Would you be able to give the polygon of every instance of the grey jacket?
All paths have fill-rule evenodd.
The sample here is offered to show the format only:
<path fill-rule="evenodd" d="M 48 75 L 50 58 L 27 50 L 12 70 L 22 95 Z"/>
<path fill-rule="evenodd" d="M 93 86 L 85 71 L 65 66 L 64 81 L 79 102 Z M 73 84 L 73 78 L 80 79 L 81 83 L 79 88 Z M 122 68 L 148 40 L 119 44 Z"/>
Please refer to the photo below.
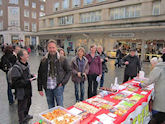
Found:
<path fill-rule="evenodd" d="M 78 75 L 78 67 L 77 63 L 76 59 L 77 61 L 77 57 L 78 56 L 74 57 L 71 63 L 72 73 L 72 81 L 75 83 L 80 83 L 82 80 L 82 78 L 78 77 L 77 73 Z M 83 57 L 85 60 L 83 71 L 83 73 L 85 73 L 87 75 L 89 71 L 89 66 L 88 61 L 86 57 Z"/>
<path fill-rule="evenodd" d="M 146 86 L 151 84 L 153 83 L 155 84 L 154 88 L 155 92 L 155 96 L 153 104 L 153 110 L 155 110 L 161 112 L 165 112 L 165 96 L 164 98 L 165 92 L 165 62 L 160 62 L 162 63 L 157 64 L 151 72 L 150 71 L 149 81 L 144 81 L 146 82 L 142 83 L 142 86 Z"/>

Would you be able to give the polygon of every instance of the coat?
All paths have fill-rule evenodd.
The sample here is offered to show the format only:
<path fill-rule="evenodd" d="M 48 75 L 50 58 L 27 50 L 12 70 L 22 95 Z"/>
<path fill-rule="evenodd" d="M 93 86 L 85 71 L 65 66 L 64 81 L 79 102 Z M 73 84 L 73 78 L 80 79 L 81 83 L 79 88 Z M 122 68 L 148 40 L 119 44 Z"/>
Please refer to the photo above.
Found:
<path fill-rule="evenodd" d="M 30 78 L 34 77 L 30 74 L 30 71 L 28 63 L 24 64 L 19 61 L 18 60 L 15 64 L 19 66 L 21 68 L 21 72 L 18 68 L 14 67 L 13 67 L 11 72 L 12 82 L 14 84 L 12 84 L 16 90 L 17 91 L 16 94 L 18 100 L 22 100 L 26 97 L 31 97 L 32 95 L 32 87 L 31 85 Z"/>
<path fill-rule="evenodd" d="M 102 66 L 102 72 L 106 73 L 105 72 L 107 73 L 108 72 L 108 68 L 106 64 L 107 62 L 107 60 L 105 58 L 107 57 L 103 51 L 100 55 L 99 53 L 101 59 L 103 59 Z"/>
<path fill-rule="evenodd" d="M 157 64 L 150 73 L 149 78 L 149 80 L 147 81 L 143 81 L 145 82 L 140 85 L 145 86 L 147 86 L 153 83 L 155 84 L 154 87 L 154 93 L 155 95 L 153 103 L 153 110 L 159 111 L 160 112 L 164 112 L 165 114 L 165 99 L 164 95 L 165 85 L 165 62 L 160 62 L 162 63 Z"/>
<path fill-rule="evenodd" d="M 97 53 L 93 59 L 92 56 L 91 57 L 90 53 L 86 55 L 87 60 L 88 58 L 89 69 L 89 73 L 87 74 L 91 75 L 89 74 L 94 74 L 101 75 L 102 73 L 102 64 L 100 56 L 99 56 Z"/>
<path fill-rule="evenodd" d="M 71 69 L 69 64 L 68 63 L 67 59 L 64 57 L 59 55 L 58 51 L 56 54 L 57 54 L 57 58 L 58 60 L 56 64 L 57 72 L 57 88 L 61 82 L 63 86 L 66 85 L 70 77 L 71 73 Z M 43 58 L 40 63 L 40 65 L 38 71 L 38 76 L 37 80 L 38 84 L 38 91 L 42 91 L 44 87 L 45 91 L 47 89 L 47 85 L 48 71 L 48 62 L 49 64 L 48 56 L 48 52 Z"/>
<path fill-rule="evenodd" d="M 77 73 L 79 72 L 78 67 L 77 60 L 78 56 L 74 57 L 71 63 L 72 75 L 72 81 L 75 83 L 80 83 L 81 81 L 85 81 L 81 79 L 83 78 L 78 77 Z M 82 73 L 85 73 L 87 75 L 89 71 L 89 66 L 88 61 L 86 57 L 83 57 L 83 58 L 85 61 Z M 86 77 L 85 78 L 86 80 Z"/>
<path fill-rule="evenodd" d="M 127 60 L 129 63 L 130 64 L 126 65 L 125 70 L 125 75 L 132 76 L 137 76 L 137 72 L 138 74 L 141 69 L 140 61 L 138 57 L 136 56 L 134 56 L 128 55 L 124 57 L 122 61 L 124 64 Z"/>

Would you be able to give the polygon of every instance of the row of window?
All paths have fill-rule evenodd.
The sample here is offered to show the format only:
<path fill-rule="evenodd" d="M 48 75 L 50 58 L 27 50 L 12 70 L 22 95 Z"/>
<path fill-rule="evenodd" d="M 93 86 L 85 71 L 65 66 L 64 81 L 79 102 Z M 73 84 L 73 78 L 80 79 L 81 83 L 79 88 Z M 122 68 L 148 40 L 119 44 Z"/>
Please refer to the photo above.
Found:
<path fill-rule="evenodd" d="M 140 17 L 141 15 L 141 5 L 139 4 L 137 5 L 129 6 L 117 8 L 114 8 L 110 9 L 110 20 L 116 20 L 120 19 L 133 18 Z M 80 14 L 80 23 L 89 23 L 101 21 L 101 10 L 96 11 L 83 13 Z M 72 15 L 70 15 L 68 16 L 59 17 L 58 20 L 58 24 L 61 25 L 65 25 L 74 24 L 74 16 Z M 160 1 L 157 1 L 153 3 L 153 8 L 152 15 L 160 15 Z M 54 19 L 52 18 L 50 19 L 49 20 L 49 26 L 54 26 Z"/>
<path fill-rule="evenodd" d="M 70 2 L 69 4 L 70 0 L 62 0 L 62 8 L 65 9 L 69 8 Z M 80 0 L 72 0 L 72 7 L 76 7 L 80 6 L 81 3 Z M 59 10 L 60 4 L 60 2 L 57 2 L 55 3 L 53 9 L 54 7 L 54 12 Z M 87 5 L 93 3 L 93 0 L 84 0 L 84 5 Z M 102 2 L 107 0 L 97 0 L 97 2 Z"/>
<path fill-rule="evenodd" d="M 29 10 L 24 10 L 24 17 L 29 17 L 29 12 L 30 14 Z M 37 13 L 35 12 L 30 13 L 32 14 L 32 18 L 36 19 L 37 17 Z"/>
<path fill-rule="evenodd" d="M 30 26 L 29 22 L 26 22 L 25 20 L 24 25 L 24 31 L 30 31 Z M 37 24 L 35 23 L 33 23 L 31 24 L 32 28 L 32 32 L 36 32 L 37 30 Z M 12 27 L 13 24 L 14 25 L 18 25 L 18 21 L 12 21 L 10 22 Z M 1 21 L 0 24 L 0 30 L 3 30 L 3 21 Z"/>
<path fill-rule="evenodd" d="M 9 0 L 9 3 L 12 4 L 18 4 L 20 2 L 17 0 Z M 24 0 L 24 5 L 28 7 L 29 5 L 29 0 Z M 45 9 L 44 5 L 40 5 L 40 10 L 44 11 Z M 36 2 L 32 2 L 32 8 L 36 8 Z M 2 5 L 2 0 L 0 0 L 0 5 Z M 40 1 L 44 1 L 46 0 L 42 0 Z"/>

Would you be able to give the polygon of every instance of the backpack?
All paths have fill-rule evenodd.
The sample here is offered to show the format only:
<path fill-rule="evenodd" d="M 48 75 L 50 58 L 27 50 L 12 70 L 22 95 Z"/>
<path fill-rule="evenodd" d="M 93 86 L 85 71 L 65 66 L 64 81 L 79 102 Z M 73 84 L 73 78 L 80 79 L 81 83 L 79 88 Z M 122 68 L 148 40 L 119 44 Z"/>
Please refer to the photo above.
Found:
<path fill-rule="evenodd" d="M 15 88 L 12 81 L 12 70 L 14 67 L 18 69 L 22 76 L 23 72 L 23 71 L 21 67 L 15 64 L 15 65 L 12 66 L 9 70 L 7 74 L 8 82 L 11 88 L 14 89 L 15 89 Z"/>

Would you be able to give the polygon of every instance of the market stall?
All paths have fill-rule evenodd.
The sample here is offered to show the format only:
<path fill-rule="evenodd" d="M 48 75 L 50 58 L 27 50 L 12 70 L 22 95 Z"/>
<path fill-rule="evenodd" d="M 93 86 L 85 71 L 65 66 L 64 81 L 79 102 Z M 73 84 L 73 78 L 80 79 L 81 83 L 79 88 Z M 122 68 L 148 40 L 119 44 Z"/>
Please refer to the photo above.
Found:
<path fill-rule="evenodd" d="M 106 91 L 106 89 L 101 91 L 98 95 L 86 100 L 82 102 L 79 102 L 72 106 L 66 109 L 65 110 L 63 114 L 59 114 L 61 113 L 58 107 L 53 108 L 50 112 L 50 110 L 40 114 L 41 118 L 47 122 L 52 122 L 56 124 L 61 123 L 73 123 L 88 124 L 86 123 L 93 124 L 148 124 L 149 120 L 150 120 L 149 103 L 152 97 L 154 90 L 152 85 L 149 86 L 144 89 L 142 89 L 137 85 L 140 83 L 139 81 L 131 80 L 117 87 L 118 92 L 112 92 Z M 53 111 L 57 109 L 58 112 Z M 51 120 L 55 120 L 56 121 L 51 121 Z M 53 112 L 55 113 L 53 116 Z M 61 116 L 64 115 L 66 116 Z"/>

